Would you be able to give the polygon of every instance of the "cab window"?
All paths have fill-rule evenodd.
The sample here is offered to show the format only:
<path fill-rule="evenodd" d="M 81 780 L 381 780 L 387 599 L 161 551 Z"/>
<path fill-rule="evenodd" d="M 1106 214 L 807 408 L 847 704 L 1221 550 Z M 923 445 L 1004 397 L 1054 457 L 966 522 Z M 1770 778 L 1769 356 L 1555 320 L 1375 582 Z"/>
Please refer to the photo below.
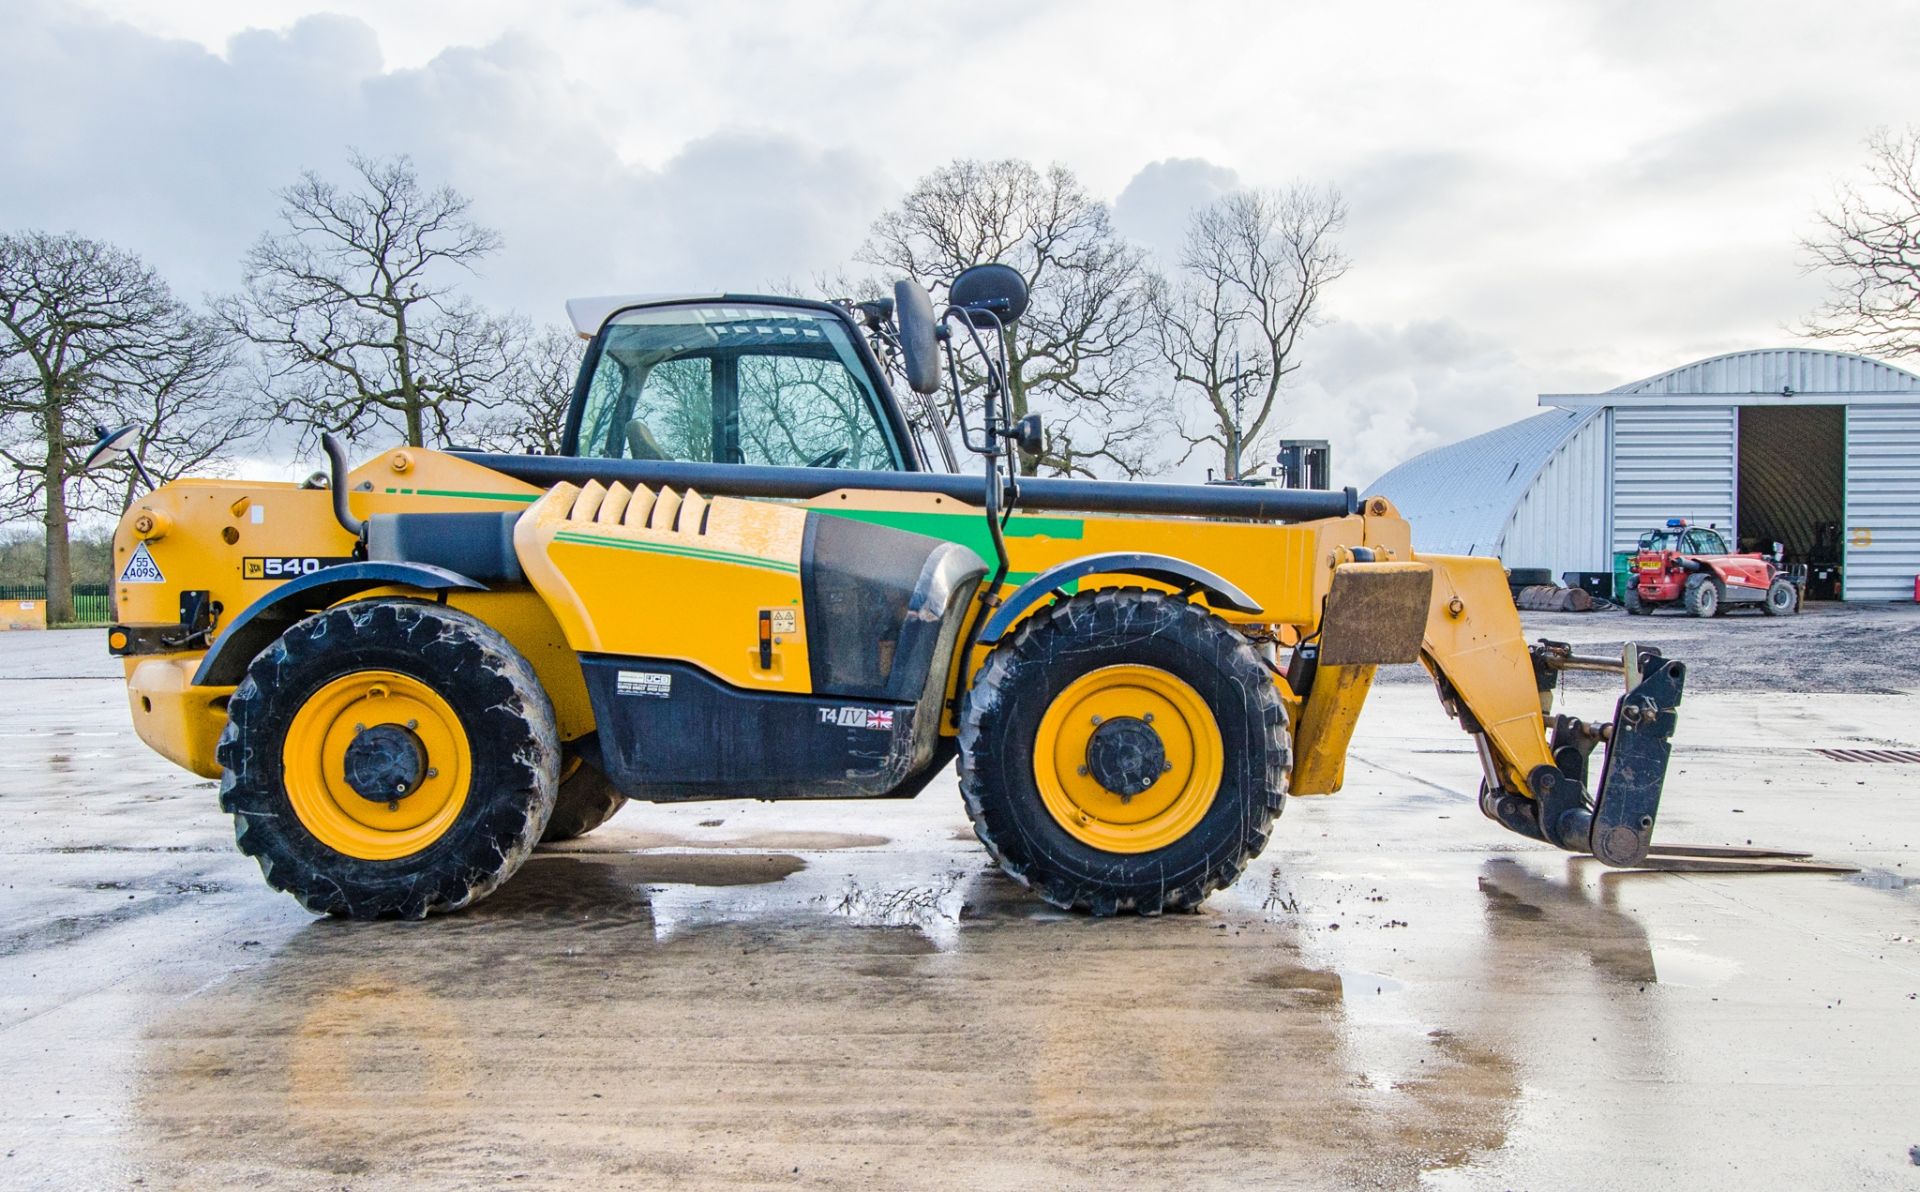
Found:
<path fill-rule="evenodd" d="M 643 308 L 618 314 L 602 332 L 579 423 L 577 453 L 584 456 L 898 471 L 902 458 L 882 417 L 879 399 L 845 326 L 834 317 L 806 309 L 719 303 L 708 305 Z"/>
<path fill-rule="evenodd" d="M 1691 554 L 1712 555 L 1728 553 L 1723 540 L 1717 532 L 1709 529 L 1694 529 L 1688 530 L 1686 552 Z"/>

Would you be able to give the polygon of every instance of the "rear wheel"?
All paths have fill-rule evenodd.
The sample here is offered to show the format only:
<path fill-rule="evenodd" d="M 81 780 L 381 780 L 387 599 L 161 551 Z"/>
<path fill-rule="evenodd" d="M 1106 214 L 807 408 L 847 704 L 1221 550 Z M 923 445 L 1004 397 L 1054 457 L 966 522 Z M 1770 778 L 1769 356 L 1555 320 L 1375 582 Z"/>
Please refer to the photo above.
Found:
<path fill-rule="evenodd" d="M 1636 585 L 1631 585 L 1626 590 L 1623 596 L 1622 603 L 1627 613 L 1631 615 L 1645 616 L 1651 614 L 1652 609 L 1640 596 Z"/>
<path fill-rule="evenodd" d="M 1270 672 L 1245 638 L 1198 606 L 1160 593 L 1106 589 L 1064 600 L 1028 621 L 988 657 L 967 699 L 959 737 L 961 788 L 976 833 L 1006 872 L 1056 906 L 1102 914 L 1192 909 L 1214 890 L 1231 883 L 1265 846 L 1282 805 L 1287 761 L 1284 715 Z"/>
<path fill-rule="evenodd" d="M 1682 596 L 1683 604 L 1692 615 L 1703 618 L 1711 618 L 1719 612 L 1721 604 L 1721 583 L 1716 577 L 1703 573 L 1691 576 L 1687 581 Z"/>
<path fill-rule="evenodd" d="M 234 816 L 238 847 L 258 860 L 268 884 L 291 894 L 311 911 L 356 918 L 417 917 L 460 908 L 486 895 L 520 866 L 545 826 L 554 806 L 560 748 L 551 704 L 529 664 L 499 634 L 466 613 L 417 601 L 367 600 L 330 608 L 294 625 L 256 659 L 232 698 L 217 755 L 224 769 L 221 806 Z"/>
<path fill-rule="evenodd" d="M 601 769 L 575 754 L 565 764 L 553 813 L 541 838 L 541 843 L 553 843 L 577 838 L 604 824 L 626 804 L 628 798 L 619 792 Z"/>
<path fill-rule="evenodd" d="M 1784 577 L 1776 577 L 1770 585 L 1766 594 L 1763 607 L 1766 614 L 1777 616 L 1794 614 L 1797 610 L 1797 592 L 1792 582 Z"/>

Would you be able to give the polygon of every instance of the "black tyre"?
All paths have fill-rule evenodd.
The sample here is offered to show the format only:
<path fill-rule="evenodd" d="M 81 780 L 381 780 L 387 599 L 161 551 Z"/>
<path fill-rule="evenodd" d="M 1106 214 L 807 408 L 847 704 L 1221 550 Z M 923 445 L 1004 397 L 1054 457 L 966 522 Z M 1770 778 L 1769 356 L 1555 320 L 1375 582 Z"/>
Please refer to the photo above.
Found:
<path fill-rule="evenodd" d="M 1640 616 L 1650 615 L 1653 611 L 1651 606 L 1644 601 L 1639 594 L 1637 585 L 1630 585 L 1625 591 L 1622 601 L 1623 606 L 1628 614 Z"/>
<path fill-rule="evenodd" d="M 255 660 L 232 698 L 217 755 L 224 769 L 221 806 L 233 815 L 239 849 L 256 858 L 269 885 L 291 894 L 312 912 L 356 918 L 415 917 L 457 909 L 485 896 L 519 867 L 544 829 L 555 803 L 560 749 L 552 706 L 529 663 L 497 633 L 470 615 L 423 601 L 363 600 L 326 610 L 295 624 Z"/>
<path fill-rule="evenodd" d="M 1104 915 L 1193 909 L 1213 891 L 1231 883 L 1264 848 L 1283 802 L 1288 760 L 1284 713 L 1270 670 L 1243 636 L 1196 604 L 1158 593 L 1121 588 L 1074 596 L 1031 618 L 990 654 L 966 700 L 959 733 L 961 791 L 977 835 L 1006 873 L 1054 905 Z"/>
<path fill-rule="evenodd" d="M 1686 582 L 1682 595 L 1682 603 L 1689 613 L 1699 618 L 1711 618 L 1718 614 L 1722 605 L 1722 594 L 1721 580 L 1711 575 L 1702 573 L 1691 576 Z"/>
<path fill-rule="evenodd" d="M 541 843 L 554 843 L 573 839 L 588 833 L 605 823 L 627 803 L 627 797 L 619 792 L 600 769 L 582 758 L 569 758 L 571 770 L 560 783 L 554 809 L 541 838 Z"/>
<path fill-rule="evenodd" d="M 1776 577 L 1769 586 L 1763 605 L 1766 614 L 1774 616 L 1791 615 L 1798 611 L 1798 594 L 1794 584 L 1785 577 Z"/>

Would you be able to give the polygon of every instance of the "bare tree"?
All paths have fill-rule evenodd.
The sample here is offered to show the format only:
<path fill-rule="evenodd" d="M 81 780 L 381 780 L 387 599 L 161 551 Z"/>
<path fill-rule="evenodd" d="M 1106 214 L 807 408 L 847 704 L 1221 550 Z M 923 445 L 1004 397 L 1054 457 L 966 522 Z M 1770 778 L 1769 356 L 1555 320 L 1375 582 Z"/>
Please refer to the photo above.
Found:
<path fill-rule="evenodd" d="M 356 181 L 344 189 L 310 171 L 281 193 L 283 231 L 262 236 L 244 258 L 246 280 L 243 292 L 220 301 L 218 311 L 231 328 L 260 347 L 269 368 L 267 387 L 287 418 L 311 431 L 332 430 L 353 438 L 398 431 L 411 446 L 447 440 L 466 419 L 495 405 L 514 372 L 516 321 L 492 315 L 452 289 L 451 277 L 471 270 L 501 243 L 496 233 L 468 219 L 469 200 L 451 188 L 426 189 L 409 158 L 375 159 L 356 154 L 350 158 Z"/>
<path fill-rule="evenodd" d="M 1139 385 L 1148 308 L 1141 254 L 1114 230 L 1107 206 L 1093 199 L 1070 171 L 1056 164 L 1043 173 L 1022 160 L 958 160 L 920 179 L 900 204 L 875 221 L 859 259 L 929 286 L 938 298 L 963 268 L 996 260 L 1018 268 L 1032 289 L 1032 304 L 1011 337 L 1009 386 L 1016 418 L 1040 409 L 1050 420 L 1048 445 L 1040 455 L 1022 459 L 1023 470 L 1090 475 L 1099 467 L 1133 477 L 1153 468 L 1157 437 Z"/>
<path fill-rule="evenodd" d="M 1182 432 L 1191 450 L 1209 444 L 1219 449 L 1225 479 L 1240 479 L 1247 457 L 1259 455 L 1263 435 L 1271 430 L 1284 383 L 1300 366 L 1298 346 L 1302 332 L 1320 322 L 1320 301 L 1325 287 L 1344 274 L 1348 264 L 1335 239 L 1345 222 L 1345 204 L 1335 189 L 1297 186 L 1286 189 L 1235 192 L 1192 214 L 1176 277 L 1153 286 L 1155 340 L 1178 393 L 1196 398 L 1203 429 L 1197 434 Z"/>
<path fill-rule="evenodd" d="M 1839 189 L 1832 209 L 1817 214 L 1818 232 L 1800 242 L 1808 268 L 1831 275 L 1830 296 L 1806 319 L 1800 331 L 1809 337 L 1847 340 L 1861 351 L 1888 358 L 1920 354 L 1920 130 L 1910 127 L 1901 133 L 1879 130 L 1867 139 L 1869 154 L 1864 185 L 1846 184 Z"/>
<path fill-rule="evenodd" d="M 553 455 L 561 453 L 569 410 L 585 345 L 571 329 L 549 324 L 535 329 L 523 319 L 502 320 L 512 329 L 507 342 L 511 365 L 500 386 L 501 397 L 484 415 L 468 421 L 459 431 L 460 443 L 500 451 Z"/>
<path fill-rule="evenodd" d="M 96 438 L 95 427 L 139 423 L 148 431 L 141 453 L 162 479 L 222 454 L 251 428 L 251 419 L 229 388 L 232 343 L 213 322 L 196 316 L 173 297 L 163 280 L 134 254 L 79 236 L 30 232 L 0 237 L 0 457 L 9 465 L 0 510 L 42 520 L 50 620 L 72 619 L 70 527 L 76 512 L 120 513 L 133 490 L 110 474 L 77 475 L 77 468 Z"/>

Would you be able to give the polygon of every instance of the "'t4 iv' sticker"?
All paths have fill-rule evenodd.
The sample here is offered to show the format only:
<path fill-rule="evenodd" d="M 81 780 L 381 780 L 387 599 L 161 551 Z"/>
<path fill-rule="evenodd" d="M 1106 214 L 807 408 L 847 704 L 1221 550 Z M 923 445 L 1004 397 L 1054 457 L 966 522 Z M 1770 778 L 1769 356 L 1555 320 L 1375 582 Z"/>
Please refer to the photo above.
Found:
<path fill-rule="evenodd" d="M 165 583 L 165 577 L 151 556 L 146 544 L 143 542 L 137 545 L 119 577 L 119 582 L 123 584 L 134 583 Z"/>

